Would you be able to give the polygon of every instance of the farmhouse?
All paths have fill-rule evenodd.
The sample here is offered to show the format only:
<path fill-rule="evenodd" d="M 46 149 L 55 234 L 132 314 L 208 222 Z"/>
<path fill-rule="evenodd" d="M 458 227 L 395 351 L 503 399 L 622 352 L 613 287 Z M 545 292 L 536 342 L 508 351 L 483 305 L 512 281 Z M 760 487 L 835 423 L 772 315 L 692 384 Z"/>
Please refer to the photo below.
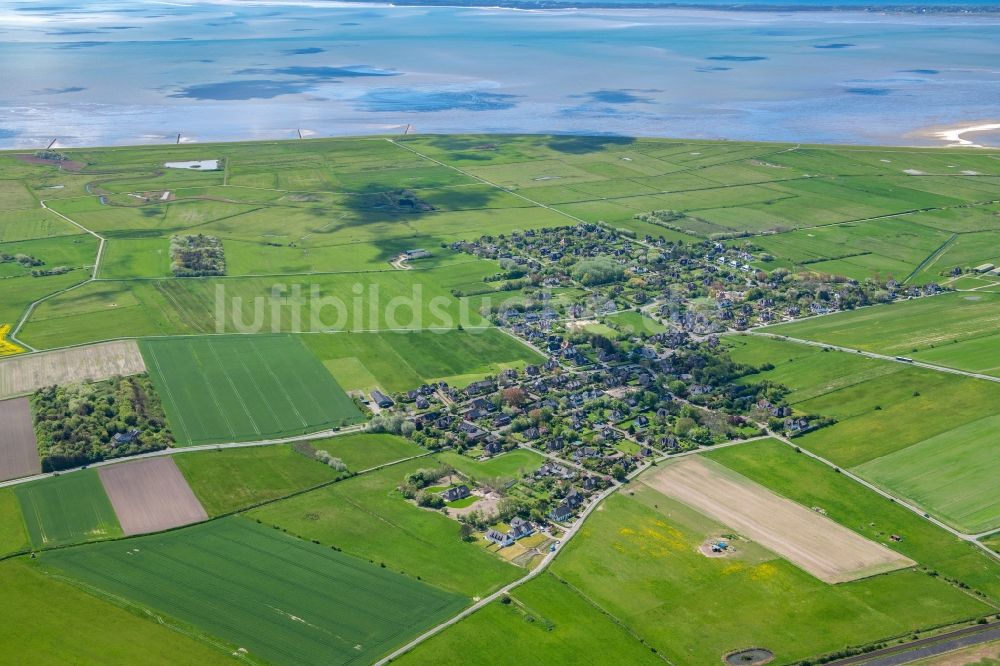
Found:
<path fill-rule="evenodd" d="M 426 250 L 421 248 L 405 250 L 403 254 L 405 259 L 409 260 L 425 258 L 428 258 L 432 256 L 430 252 Z"/>
<path fill-rule="evenodd" d="M 394 402 L 387 396 L 377 389 L 373 389 L 371 392 L 372 401 L 374 401 L 377 406 L 381 408 L 388 408 L 393 406 Z"/>
<path fill-rule="evenodd" d="M 463 499 L 471 495 L 469 488 L 463 484 L 452 488 L 450 488 L 441 493 L 441 497 L 447 502 L 451 502 Z"/>

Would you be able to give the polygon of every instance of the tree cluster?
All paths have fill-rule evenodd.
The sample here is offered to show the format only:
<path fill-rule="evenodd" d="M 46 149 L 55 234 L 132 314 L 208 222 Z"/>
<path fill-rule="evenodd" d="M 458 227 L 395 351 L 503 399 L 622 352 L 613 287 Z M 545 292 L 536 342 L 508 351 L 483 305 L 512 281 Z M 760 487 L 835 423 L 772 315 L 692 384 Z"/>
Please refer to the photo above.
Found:
<path fill-rule="evenodd" d="M 44 471 L 52 471 L 112 458 L 165 448 L 174 443 L 160 401 L 147 374 L 98 382 L 46 387 L 35 392 L 31 398 L 34 428 Z M 127 436 L 124 441 L 115 441 L 115 435 Z"/>
<path fill-rule="evenodd" d="M 170 250 L 172 263 L 171 268 L 173 275 L 179 277 L 216 276 L 225 274 L 226 266 L 222 242 L 219 238 L 202 234 L 195 235 L 179 235 L 171 238 Z"/>

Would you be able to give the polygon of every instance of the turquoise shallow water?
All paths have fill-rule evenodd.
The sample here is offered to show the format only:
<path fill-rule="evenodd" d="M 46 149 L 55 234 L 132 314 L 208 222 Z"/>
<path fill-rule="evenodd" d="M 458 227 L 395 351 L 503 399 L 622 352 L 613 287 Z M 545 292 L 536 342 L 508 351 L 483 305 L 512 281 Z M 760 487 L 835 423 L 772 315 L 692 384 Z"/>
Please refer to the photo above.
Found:
<path fill-rule="evenodd" d="M 178 5 L 149 2 L 87 2 L 68 5 L 16 3 L 0 11 L 0 147 L 38 146 L 58 137 L 61 145 L 127 144 L 183 140 L 223 140 L 394 132 L 409 124 L 423 132 L 558 132 L 848 143 L 933 144 L 935 140 L 915 132 L 929 126 L 953 126 L 1000 117 L 1000 19 L 994 16 L 795 12 L 731 12 L 671 9 L 596 9 L 533 11 L 465 8 L 213 3 Z M 996 144 L 997 133 L 977 138 Z"/>

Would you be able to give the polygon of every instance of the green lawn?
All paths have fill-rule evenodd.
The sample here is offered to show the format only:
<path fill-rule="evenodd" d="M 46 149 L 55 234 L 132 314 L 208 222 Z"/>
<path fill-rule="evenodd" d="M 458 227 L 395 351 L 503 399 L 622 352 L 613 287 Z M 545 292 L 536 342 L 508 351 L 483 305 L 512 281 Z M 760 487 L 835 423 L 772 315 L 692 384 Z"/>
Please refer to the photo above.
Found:
<path fill-rule="evenodd" d="M 532 473 L 543 465 L 546 459 L 541 455 L 526 449 L 517 449 L 483 461 L 479 461 L 464 455 L 450 451 L 442 452 L 436 456 L 440 461 L 452 467 L 475 480 L 485 479 L 506 478 L 519 478 L 524 475 Z"/>
<path fill-rule="evenodd" d="M 104 600 L 65 580 L 61 574 L 46 575 L 47 568 L 21 558 L 0 563 L 0 586 L 9 602 L 0 607 L 0 649 L 7 663 L 64 664 L 146 664 L 168 666 L 182 665 L 233 664 L 228 647 L 194 637 L 196 633 L 187 628 L 158 622 L 142 613 L 114 601 Z"/>
<path fill-rule="evenodd" d="M 583 529 L 551 567 L 554 574 L 567 580 L 603 609 L 635 631 L 673 663 L 715 664 L 729 651 L 750 646 L 763 646 L 773 651 L 781 664 L 929 626 L 983 614 L 990 608 L 943 581 L 911 569 L 839 585 L 828 585 L 754 544 L 743 544 L 735 557 L 708 559 L 696 550 L 708 538 L 726 530 L 648 487 L 638 486 L 609 498 L 604 510 L 592 513 Z"/>
<path fill-rule="evenodd" d="M 29 540 L 19 504 L 13 488 L 0 488 L 0 555 L 26 550 L 29 546 Z"/>
<path fill-rule="evenodd" d="M 977 533 L 1000 527 L 1000 495 L 997 491 L 997 481 L 1000 477 L 1000 457 L 997 453 L 996 435 L 1000 428 L 1000 416 L 993 415 L 965 424 L 886 456 L 869 461 L 851 470 L 910 500 L 962 531 Z"/>
<path fill-rule="evenodd" d="M 38 548 L 117 537 L 123 534 L 113 509 L 96 470 L 91 469 L 57 476 L 17 486 L 15 492 L 21 507 L 32 545 Z"/>
<path fill-rule="evenodd" d="M 363 420 L 360 411 L 313 355 L 293 336 L 218 336 L 141 340 L 140 346 L 152 379 L 163 400 L 169 422 L 180 445 L 270 439 L 356 423 Z"/>
<path fill-rule="evenodd" d="M 346 552 L 418 578 L 469 597 L 484 595 L 521 575 L 521 570 L 488 553 L 476 545 L 461 541 L 458 523 L 438 512 L 421 509 L 408 502 L 395 490 L 409 472 L 432 465 L 432 461 L 415 460 L 354 478 L 252 511 L 247 515 L 270 525 L 277 525 L 310 540 L 314 539 L 326 546 L 336 546 Z"/>
<path fill-rule="evenodd" d="M 511 595 L 511 603 L 494 602 L 424 643 L 400 659 L 401 664 L 465 665 L 471 662 L 501 664 L 577 664 L 582 657 L 589 663 L 663 664 L 662 660 L 606 615 L 595 608 L 570 587 L 548 573 L 516 589 Z M 497 646 L 504 646 L 498 654 Z"/>
<path fill-rule="evenodd" d="M 317 460 L 308 458 L 294 450 L 291 445 L 279 445 L 200 452 L 175 455 L 174 460 L 208 514 L 214 516 L 230 512 L 344 476 Z"/>
<path fill-rule="evenodd" d="M 53 551 L 43 556 L 42 563 L 109 594 L 120 596 L 204 630 L 248 651 L 250 659 L 262 659 L 277 664 L 344 664 L 375 660 L 398 644 L 459 611 L 467 602 L 461 597 L 350 556 L 302 540 L 242 518 L 228 518 L 180 530 L 130 540 Z"/>
<path fill-rule="evenodd" d="M 604 317 L 605 321 L 614 323 L 622 327 L 624 331 L 631 333 L 648 335 L 666 332 L 667 328 L 662 324 L 638 312 L 630 311 L 623 311 Z"/>
<path fill-rule="evenodd" d="M 987 595 L 996 603 L 1000 603 L 1000 564 L 986 556 L 977 548 L 954 537 L 913 513 L 868 490 L 819 462 L 797 453 L 790 447 L 774 440 L 766 440 L 710 452 L 708 456 L 761 484 L 807 507 L 822 507 L 828 517 L 865 536 L 903 554 L 946 577 L 961 581 Z M 895 542 L 886 538 L 893 533 L 902 536 L 902 541 Z"/>

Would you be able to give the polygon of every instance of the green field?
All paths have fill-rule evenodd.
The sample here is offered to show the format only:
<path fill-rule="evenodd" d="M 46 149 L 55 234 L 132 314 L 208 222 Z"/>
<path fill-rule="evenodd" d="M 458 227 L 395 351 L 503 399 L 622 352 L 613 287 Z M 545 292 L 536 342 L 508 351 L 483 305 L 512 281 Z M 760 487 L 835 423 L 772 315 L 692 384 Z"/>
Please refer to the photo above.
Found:
<path fill-rule="evenodd" d="M 824 583 L 753 543 L 740 543 L 738 555 L 712 560 L 696 550 L 709 537 L 725 533 L 725 528 L 650 488 L 638 486 L 608 499 L 603 511 L 593 512 L 583 529 L 552 565 L 553 574 L 565 579 L 612 616 L 624 623 L 673 663 L 715 664 L 729 651 L 758 645 L 773 651 L 781 664 L 933 625 L 984 614 L 991 608 L 941 580 L 910 569 L 834 586 Z"/>
<path fill-rule="evenodd" d="M 771 440 L 717 450 L 708 454 L 710 458 L 807 507 L 819 506 L 825 510 L 828 517 L 863 535 L 905 555 L 945 577 L 962 582 L 986 595 L 995 604 L 1000 604 L 1000 563 L 983 554 L 978 548 L 950 535 L 914 513 L 891 502 L 805 455 L 795 453 L 790 446 Z M 902 542 L 893 542 L 885 537 L 892 534 L 903 536 Z"/>
<path fill-rule="evenodd" d="M 141 340 L 140 347 L 155 385 L 162 398 L 169 422 L 180 445 L 270 439 L 356 423 L 362 420 L 362 414 L 337 383 L 295 336 L 220 336 Z"/>
<path fill-rule="evenodd" d="M 82 588 L 65 580 L 61 574 L 46 575 L 45 568 L 23 558 L 0 563 L 0 585 L 6 598 L 17 603 L 6 603 L 0 610 L 0 619 L 4 628 L 0 633 L 0 650 L 8 663 L 83 664 L 150 664 L 166 666 L 182 665 L 229 664 L 233 661 L 225 646 L 196 637 L 197 633 L 189 628 L 171 624 L 161 624 L 132 608 L 118 602 L 101 599 L 91 593 L 89 588 Z"/>
<path fill-rule="evenodd" d="M 790 389 L 787 400 L 792 405 L 883 376 L 900 372 L 903 366 L 849 353 L 834 350 L 826 351 L 818 347 L 788 342 L 761 336 L 736 335 L 723 338 L 732 358 L 738 362 L 758 367 L 767 364 L 773 365 L 774 369 L 747 376 L 743 382 L 774 381 Z"/>
<path fill-rule="evenodd" d="M 963 425 L 883 457 L 874 459 L 853 469 L 858 474 L 898 493 L 965 532 L 977 533 L 1000 527 L 1000 496 L 996 487 L 1000 472 L 1000 457 L 996 452 L 995 437 L 1000 427 L 1000 416 L 993 415 Z"/>
<path fill-rule="evenodd" d="M 15 491 L 23 513 L 25 523 L 33 546 L 39 548 L 117 537 L 123 534 L 113 509 L 96 470 L 86 470 L 61 475 L 16 486 Z"/>
<path fill-rule="evenodd" d="M 987 293 L 967 293 L 959 292 L 877 307 L 872 307 L 770 327 L 765 330 L 772 333 L 887 354 L 908 356 L 934 349 L 935 361 L 964 369 L 968 354 L 963 350 L 964 345 L 983 339 L 989 339 L 998 344 L 997 330 L 1000 325 L 1000 295 Z"/>
<path fill-rule="evenodd" d="M 517 449 L 502 454 L 485 461 L 478 461 L 464 455 L 449 451 L 442 452 L 436 456 L 440 461 L 452 467 L 475 480 L 502 478 L 514 479 L 533 472 L 542 466 L 546 460 L 543 456 L 527 449 Z"/>
<path fill-rule="evenodd" d="M 294 450 L 291 445 L 279 445 L 188 453 L 174 456 L 174 460 L 208 514 L 214 516 L 227 513 L 344 476 L 317 460 L 308 458 Z"/>
<path fill-rule="evenodd" d="M 662 660 L 611 619 L 595 608 L 571 588 L 548 573 L 512 591 L 510 604 L 495 602 L 419 646 L 398 661 L 403 664 L 465 665 L 474 656 L 493 663 L 522 664 L 528 663 L 557 664 L 579 663 L 580 658 L 589 663 L 663 664 Z M 502 655 L 495 654 L 496 647 L 503 645 Z"/>
<path fill-rule="evenodd" d="M 0 488 L 0 555 L 28 550 L 29 545 L 29 539 L 18 501 L 13 489 L 9 488 Z"/>
<path fill-rule="evenodd" d="M 428 452 L 416 444 L 400 436 L 385 434 L 366 433 L 342 435 L 327 439 L 310 441 L 311 446 L 318 450 L 324 450 L 343 461 L 350 471 L 357 473 L 370 468 L 426 453 Z"/>
<path fill-rule="evenodd" d="M 29 254 L 70 272 L 37 278 L 19 261 L 0 262 L 0 324 L 24 321 L 16 337 L 37 349 L 136 337 L 179 446 L 267 440 L 339 428 L 365 419 L 346 391 L 403 392 L 438 380 L 456 386 L 545 359 L 483 318 L 488 307 L 533 303 L 540 284 L 505 284 L 500 262 L 453 249 L 454 242 L 585 222 L 603 223 L 644 238 L 754 246 L 756 269 L 778 268 L 975 289 L 776 325 L 771 332 L 1000 376 L 1000 289 L 967 272 L 951 283 L 945 272 L 1000 260 L 1000 165 L 995 151 L 823 146 L 614 137 L 408 135 L 246 143 L 66 149 L 81 171 L 34 165 L 0 154 L 0 252 Z M 1 613 L 0 649 L 9 662 L 212 663 L 243 647 L 252 663 L 370 663 L 471 602 L 522 576 L 525 570 L 460 537 L 458 520 L 406 501 L 396 487 L 414 470 L 448 463 L 475 481 L 515 477 L 538 468 L 545 458 L 521 448 L 482 462 L 452 451 L 432 454 L 400 436 L 355 434 L 302 443 L 181 453 L 173 457 L 209 514 L 244 513 L 173 531 L 126 540 L 93 469 L 0 490 L 0 554 L 67 544 L 29 560 L 0 562 L 0 583 L 14 600 Z M 1000 565 L 975 547 L 782 443 L 761 441 L 710 451 L 710 458 L 919 562 L 915 568 L 830 587 L 754 543 L 741 543 L 735 557 L 709 560 L 696 547 L 727 528 L 635 481 L 594 512 L 546 573 L 446 630 L 403 659 L 423 663 L 719 663 L 724 652 L 753 645 L 768 647 L 782 663 L 1000 610 Z M 739 380 L 780 382 L 795 413 L 830 416 L 836 423 L 796 438 L 795 443 L 904 497 L 958 528 L 975 532 L 1000 525 L 995 447 L 1000 384 L 759 336 L 722 336 L 736 362 L 774 367 Z M 183 279 L 171 276 L 170 238 L 195 232 L 222 239 L 226 275 Z M 587 330 L 610 336 L 667 329 L 622 301 Z M 226 166 L 216 172 L 163 169 L 165 160 L 205 159 L 207 150 Z M 588 296 L 584 289 L 556 287 L 549 302 L 557 309 Z M 671 229 L 636 217 L 652 210 L 680 211 Z M 345 462 L 353 477 L 310 458 L 321 449 Z M 699 305 L 711 305 L 721 284 L 706 274 Z M 432 255 L 395 267 L 394 257 L 418 247 Z M 97 239 L 66 219 L 107 239 L 98 258 Z"/>
<path fill-rule="evenodd" d="M 278 664 L 341 664 L 372 661 L 398 643 L 462 609 L 466 602 L 463 598 L 363 561 L 239 518 L 230 518 L 175 531 L 120 542 L 51 551 L 41 562 L 110 595 L 120 596 L 204 630 L 248 651 L 250 659 L 261 659 Z"/>
<path fill-rule="evenodd" d="M 528 364 L 541 362 L 543 358 L 522 343 L 494 328 L 476 331 L 356 333 L 303 336 L 304 343 L 316 354 L 345 389 L 369 390 L 375 386 L 391 392 L 413 389 L 421 384 L 444 380 L 455 386 L 463 386 L 486 375 L 495 374 L 506 368 L 520 368 Z"/>
<path fill-rule="evenodd" d="M 431 461 L 414 460 L 357 477 L 252 511 L 247 515 L 270 525 L 277 525 L 310 540 L 314 539 L 326 546 L 336 546 L 345 552 L 365 559 L 469 597 L 481 596 L 522 575 L 522 570 L 503 561 L 474 544 L 462 542 L 458 523 L 438 512 L 421 509 L 408 502 L 395 490 L 409 472 L 433 465 Z"/>
<path fill-rule="evenodd" d="M 993 437 L 995 406 L 1000 398 L 1000 386 L 991 382 L 939 372 L 776 339 L 750 336 L 732 336 L 725 339 L 734 359 L 752 365 L 773 364 L 775 369 L 748 376 L 743 381 L 772 380 L 793 389 L 787 398 L 796 410 L 836 418 L 835 424 L 796 438 L 796 443 L 918 504 L 958 529 L 976 533 L 998 524 L 1000 513 L 993 488 L 996 473 Z"/>
<path fill-rule="evenodd" d="M 860 279 L 878 274 L 895 276 L 899 280 L 903 280 L 925 260 L 951 238 L 951 233 L 919 224 L 920 218 L 911 216 L 857 223 L 847 223 L 799 230 L 756 238 L 753 243 L 781 260 L 774 262 L 758 262 L 754 265 L 769 271 L 780 264 L 798 270 L 837 274 Z"/>

